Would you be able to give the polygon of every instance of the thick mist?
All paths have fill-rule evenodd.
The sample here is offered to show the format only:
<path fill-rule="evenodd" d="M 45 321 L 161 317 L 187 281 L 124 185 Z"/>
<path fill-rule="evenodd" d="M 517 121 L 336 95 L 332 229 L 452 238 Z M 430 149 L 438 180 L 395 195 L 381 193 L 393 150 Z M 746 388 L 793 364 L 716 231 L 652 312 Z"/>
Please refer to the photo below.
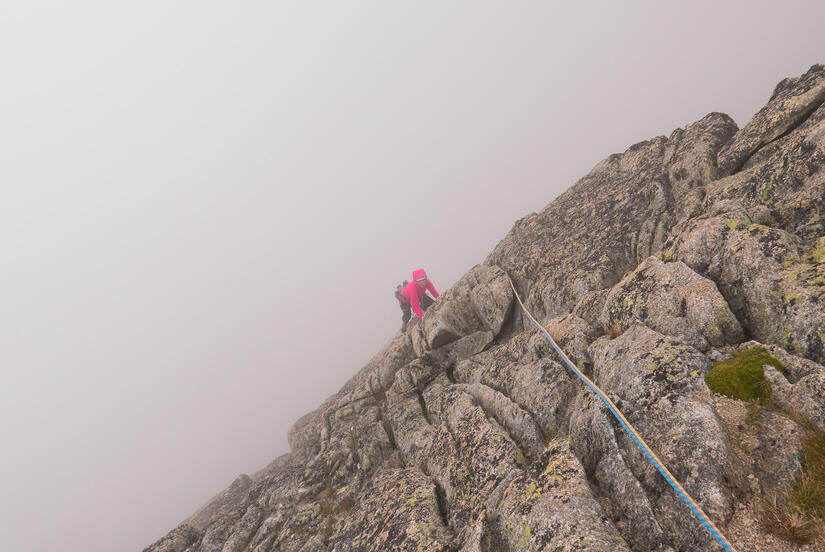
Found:
<path fill-rule="evenodd" d="M 173 528 L 243 472 L 254 472 L 287 451 L 288 426 L 342 386 L 400 326 L 401 311 L 392 297 L 396 284 L 422 266 L 441 292 L 486 255 L 520 217 L 540 209 L 606 156 L 720 110 L 742 125 L 766 103 L 776 83 L 825 60 L 825 5 L 821 2 L 632 3 L 458 2 L 167 2 L 55 1 L 9 2 L 0 8 L 0 236 L 0 466 L 5 482 L 0 510 L 0 543 L 12 552 L 92 552 L 141 550 Z"/>

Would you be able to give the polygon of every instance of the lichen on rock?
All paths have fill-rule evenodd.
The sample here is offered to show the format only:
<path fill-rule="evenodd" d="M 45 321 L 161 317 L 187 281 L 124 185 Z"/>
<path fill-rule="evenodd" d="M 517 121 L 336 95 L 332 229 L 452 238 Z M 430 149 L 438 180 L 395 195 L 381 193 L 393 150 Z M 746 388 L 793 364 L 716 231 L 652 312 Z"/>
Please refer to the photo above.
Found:
<path fill-rule="evenodd" d="M 687 491 L 740 551 L 789 552 L 823 550 L 823 531 L 790 535 L 766 513 L 766 497 L 776 497 L 776 507 L 794 507 L 807 483 L 825 481 L 825 470 L 815 472 L 812 433 L 825 431 L 825 149 L 825 66 L 817 65 L 802 76 L 782 81 L 765 107 L 741 130 L 728 115 L 717 113 L 606 158 L 552 203 L 518 221 L 482 264 L 473 267 L 424 314 L 395 336 L 338 391 L 292 426 L 289 433 L 290 452 L 255 474 L 244 475 L 145 552 L 325 552 L 403 550 L 421 552 L 562 551 L 711 552 L 719 547 L 605 406 L 561 361 L 543 335 L 535 331 L 513 299 L 510 277 L 527 307 L 579 367 L 603 389 Z M 750 355 L 757 389 L 771 398 L 759 404 L 753 391 L 740 393 L 742 359 Z M 825 507 L 804 510 L 813 528 L 822 526 Z M 714 370 L 734 367 L 719 379 Z"/>

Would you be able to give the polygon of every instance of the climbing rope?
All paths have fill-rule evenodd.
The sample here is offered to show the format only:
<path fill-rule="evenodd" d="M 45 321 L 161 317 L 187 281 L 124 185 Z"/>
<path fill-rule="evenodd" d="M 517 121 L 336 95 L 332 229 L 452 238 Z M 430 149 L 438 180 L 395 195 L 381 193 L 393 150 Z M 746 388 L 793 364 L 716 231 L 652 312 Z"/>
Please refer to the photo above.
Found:
<path fill-rule="evenodd" d="M 688 494 L 649 447 L 607 395 L 576 367 L 556 343 L 544 327 L 538 324 L 522 302 L 511 280 L 510 284 L 515 296 L 531 323 L 545 335 L 557 353 L 571 370 L 604 402 L 623 427 L 680 497 L 689 507 L 695 515 L 710 532 L 715 539 L 729 552 L 737 552 L 733 547 L 696 503 Z"/>

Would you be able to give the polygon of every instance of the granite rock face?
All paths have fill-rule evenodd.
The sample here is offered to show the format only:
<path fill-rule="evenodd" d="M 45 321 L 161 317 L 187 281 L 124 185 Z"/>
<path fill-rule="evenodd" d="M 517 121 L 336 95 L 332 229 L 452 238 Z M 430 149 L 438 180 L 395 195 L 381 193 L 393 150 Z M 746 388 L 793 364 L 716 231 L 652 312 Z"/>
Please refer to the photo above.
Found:
<path fill-rule="evenodd" d="M 767 105 L 741 131 L 727 115 L 714 113 L 667 136 L 654 138 L 609 157 L 544 209 L 520 220 L 481 265 L 472 268 L 418 320 L 399 333 L 337 393 L 295 423 L 289 433 L 290 451 L 256 474 L 245 475 L 145 552 L 568 551 L 702 552 L 720 549 L 600 400 L 559 359 L 547 340 L 522 315 L 509 283 L 511 277 L 526 306 L 573 360 L 613 401 L 688 492 L 739 550 L 763 552 L 814 550 L 775 539 L 761 529 L 755 513 L 763 497 L 778 497 L 803 467 L 802 424 L 825 431 L 825 131 L 825 66 L 817 65 L 801 77 L 782 80 Z M 783 374 L 768 366 L 763 369 L 777 408 L 770 410 L 713 394 L 704 381 L 713 361 L 753 346 L 763 346 L 786 367 Z"/>
<path fill-rule="evenodd" d="M 617 333 L 625 331 L 630 324 L 640 321 L 649 327 L 668 335 L 677 336 L 699 350 L 706 351 L 712 346 L 716 347 L 742 342 L 744 335 L 741 326 L 713 282 L 700 276 L 682 262 L 665 263 L 652 257 L 642 262 L 637 268 L 611 289 L 606 298 L 600 320 L 606 331 Z"/>
<path fill-rule="evenodd" d="M 591 291 L 610 288 L 647 257 L 661 252 L 672 226 L 683 218 L 703 211 L 704 188 L 716 175 L 716 154 L 737 130 L 734 121 L 725 115 L 714 113 L 666 137 L 659 137 L 632 146 L 622 154 L 614 154 L 598 164 L 592 171 L 541 211 L 521 219 L 488 257 L 485 264 L 500 266 L 513 278 L 530 311 L 539 318 L 557 316 L 568 312 Z"/>

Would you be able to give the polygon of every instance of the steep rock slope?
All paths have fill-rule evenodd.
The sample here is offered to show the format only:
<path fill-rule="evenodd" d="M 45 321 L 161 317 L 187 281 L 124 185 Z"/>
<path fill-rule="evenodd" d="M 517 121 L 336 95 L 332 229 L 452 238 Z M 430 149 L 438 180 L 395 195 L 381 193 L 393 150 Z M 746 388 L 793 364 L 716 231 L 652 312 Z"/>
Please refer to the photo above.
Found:
<path fill-rule="evenodd" d="M 473 268 L 405 333 L 399 333 L 335 395 L 296 422 L 288 434 L 292 451 L 253 476 L 243 475 L 196 514 L 149 548 L 147 552 L 450 551 L 703 551 L 720 549 L 600 402 L 558 360 L 548 343 L 526 323 L 515 303 L 508 275 L 531 310 L 575 362 L 612 398 L 691 495 L 741 551 L 815 551 L 817 544 L 792 544 L 766 531 L 758 519 L 764 499 L 778 499 L 805 467 L 803 436 L 810 427 L 825 430 L 825 133 L 825 66 L 815 65 L 803 76 L 780 82 L 766 106 L 742 130 L 726 115 L 714 113 L 670 135 L 634 145 L 622 154 L 611 155 L 547 207 L 520 220 L 482 264 Z M 784 365 L 783 374 L 768 365 L 762 370 L 774 397 L 771 409 L 714 394 L 703 379 L 715 361 L 761 345 Z"/>

